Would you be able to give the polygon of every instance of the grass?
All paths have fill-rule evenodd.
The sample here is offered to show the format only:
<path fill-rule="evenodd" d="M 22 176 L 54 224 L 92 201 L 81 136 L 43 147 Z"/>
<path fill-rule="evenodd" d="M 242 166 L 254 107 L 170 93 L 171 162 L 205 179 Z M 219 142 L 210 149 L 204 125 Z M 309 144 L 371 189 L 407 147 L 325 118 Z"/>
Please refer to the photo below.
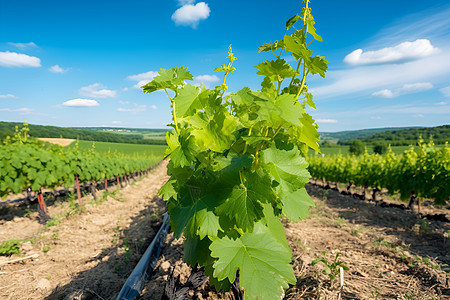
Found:
<path fill-rule="evenodd" d="M 3 241 L 0 246 L 0 256 L 9 256 L 13 254 L 20 254 L 20 249 L 23 242 L 23 240 L 17 239 L 10 239 L 12 240 Z"/>
<path fill-rule="evenodd" d="M 334 145 L 330 146 L 324 146 L 320 147 L 322 153 L 326 155 L 333 155 L 341 153 L 341 154 L 345 155 L 349 154 L 349 146 L 347 145 Z M 409 146 L 392 146 L 392 151 L 396 154 L 401 154 L 406 150 L 407 150 L 411 147 Z M 367 149 L 369 154 L 373 154 L 373 147 L 371 146 L 367 146 Z M 309 154 L 312 155 L 314 154 L 314 150 L 310 150 Z M 435 145 L 438 149 L 444 145 Z M 415 145 L 415 149 L 419 148 Z"/>
<path fill-rule="evenodd" d="M 158 158 L 158 160 L 162 158 L 165 150 L 168 146 L 160 145 L 131 144 L 119 143 L 99 142 L 95 142 L 95 148 L 96 152 L 101 153 L 106 153 L 110 152 L 112 153 L 116 152 L 128 155 L 132 155 L 137 154 L 141 156 L 143 155 L 148 156 L 154 156 Z M 91 141 L 85 141 L 79 140 L 79 146 L 80 150 L 86 151 L 91 149 L 93 142 Z M 68 147 L 75 147 L 75 143 L 73 143 Z"/>

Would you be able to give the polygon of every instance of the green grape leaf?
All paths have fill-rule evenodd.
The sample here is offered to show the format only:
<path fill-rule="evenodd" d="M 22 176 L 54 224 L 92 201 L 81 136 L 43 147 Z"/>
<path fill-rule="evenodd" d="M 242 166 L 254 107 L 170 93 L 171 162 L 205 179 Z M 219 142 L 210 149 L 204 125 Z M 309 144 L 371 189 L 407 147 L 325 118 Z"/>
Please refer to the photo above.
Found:
<path fill-rule="evenodd" d="M 258 53 L 270 51 L 274 51 L 278 49 L 280 49 L 284 47 L 284 43 L 283 40 L 273 42 L 265 43 L 261 46 L 257 48 L 258 52 Z"/>
<path fill-rule="evenodd" d="M 300 141 L 304 143 L 315 151 L 320 152 L 319 145 L 318 146 L 319 138 L 320 134 L 318 133 L 317 128 L 318 127 L 315 123 L 315 122 L 309 114 L 304 114 L 301 119 L 302 126 L 301 129 L 301 133 L 299 138 L 299 142 Z"/>
<path fill-rule="evenodd" d="M 267 137 L 259 136 L 243 136 L 242 138 L 248 145 L 252 146 L 262 141 L 271 141 L 271 138 Z"/>
<path fill-rule="evenodd" d="M 281 81 L 286 78 L 290 78 L 296 75 L 291 66 L 283 59 L 278 59 L 275 61 L 267 61 L 263 63 L 258 64 L 255 68 L 259 70 L 256 74 L 265 76 L 269 78 L 273 81 Z"/>
<path fill-rule="evenodd" d="M 197 151 L 198 147 L 196 144 L 193 136 L 184 131 L 182 136 L 178 136 L 175 132 L 167 132 L 166 138 L 168 145 L 165 155 L 170 157 L 174 164 L 175 165 L 180 167 L 189 166 L 193 163 L 194 156 Z"/>
<path fill-rule="evenodd" d="M 261 84 L 261 92 L 265 93 L 266 94 L 270 96 L 268 97 L 274 99 L 277 97 L 278 93 L 274 83 L 269 77 L 265 77 Z"/>
<path fill-rule="evenodd" d="M 193 86 L 189 84 L 187 84 L 180 90 L 178 95 L 174 99 L 176 107 L 176 116 L 179 118 L 194 114 L 196 110 L 201 108 L 201 104 L 198 97 L 198 87 Z"/>
<path fill-rule="evenodd" d="M 300 119 L 304 113 L 304 109 L 299 103 L 294 101 L 295 96 L 291 94 L 281 94 L 276 101 L 276 105 L 279 110 L 280 117 L 291 124 L 295 125 L 300 126 Z"/>
<path fill-rule="evenodd" d="M 300 16 L 297 14 L 295 15 L 289 19 L 286 23 L 286 30 L 289 30 L 291 26 L 292 27 L 299 19 L 300 21 Z"/>
<path fill-rule="evenodd" d="M 274 147 L 262 151 L 262 161 L 267 167 L 273 177 L 280 185 L 282 192 L 293 192 L 303 187 L 309 181 L 310 175 L 306 168 L 308 165 L 307 161 L 301 155 L 298 149 L 295 147 L 291 150 L 281 150 Z"/>
<path fill-rule="evenodd" d="M 323 56 L 316 56 L 311 59 L 311 60 L 307 65 L 309 70 L 311 74 L 318 74 L 322 77 L 325 78 L 325 72 L 327 71 L 328 65 L 327 66 L 328 62 Z"/>
<path fill-rule="evenodd" d="M 252 103 L 253 103 L 253 97 L 249 94 L 250 90 L 248 87 L 244 87 L 236 93 L 232 95 L 232 102 L 236 105 L 248 105 Z"/>
<path fill-rule="evenodd" d="M 210 252 L 209 247 L 211 242 L 208 238 L 200 239 L 196 236 L 192 236 L 188 234 L 185 235 L 185 239 L 183 244 L 184 248 L 184 261 L 193 268 L 197 264 L 204 266 L 208 263 L 208 259 L 210 256 Z"/>
<path fill-rule="evenodd" d="M 310 93 L 307 92 L 305 93 L 304 94 L 306 100 L 306 104 L 307 104 L 311 107 L 315 109 L 316 109 L 315 103 L 314 103 L 313 99 L 313 95 Z"/>
<path fill-rule="evenodd" d="M 277 198 L 271 186 L 271 182 L 269 176 L 263 176 L 255 172 L 242 172 L 229 172 L 221 182 L 221 186 L 216 189 L 218 196 L 224 198 L 224 203 L 217 207 L 215 212 L 220 215 L 225 215 L 236 221 L 236 225 L 244 231 L 252 231 L 255 223 L 263 217 L 263 210 L 262 203 L 270 203 Z M 236 179 L 242 178 L 241 182 L 236 183 Z"/>
<path fill-rule="evenodd" d="M 282 94 L 274 101 L 262 101 L 256 100 L 256 102 L 261 108 L 258 113 L 258 120 L 263 121 L 267 121 L 271 123 L 270 125 L 275 128 L 287 122 L 291 125 L 300 126 L 301 124 L 300 119 L 304 113 L 304 109 L 295 99 L 295 95 L 291 94 Z M 262 93 L 253 93 L 261 98 L 265 95 Z"/>
<path fill-rule="evenodd" d="M 268 233 L 259 231 L 252 233 L 247 232 L 241 237 L 234 240 L 227 237 L 213 241 L 210 247 L 211 251 L 211 256 L 219 259 L 214 264 L 214 276 L 219 280 L 223 280 L 227 278 L 230 282 L 234 282 L 237 270 L 240 270 L 240 286 L 245 290 L 244 299 L 281 299 L 283 295 L 283 288 L 288 288 L 288 283 L 294 284 L 296 281 L 292 268 L 289 264 L 291 260 L 291 252 Z M 267 279 L 269 275 L 270 280 Z"/>
<path fill-rule="evenodd" d="M 301 188 L 294 192 L 284 192 L 281 196 L 282 203 L 283 207 L 282 210 L 284 215 L 290 220 L 295 222 L 309 217 L 309 207 L 315 207 L 314 202 L 308 194 L 305 188 Z"/>
<path fill-rule="evenodd" d="M 176 180 L 171 178 L 162 186 L 158 192 L 158 195 L 163 197 L 164 200 L 167 201 L 171 198 L 177 199 L 177 192 L 175 189 Z"/>
<path fill-rule="evenodd" d="M 218 156 L 214 161 L 213 166 L 213 170 L 216 171 L 229 172 L 241 170 L 244 168 L 251 168 L 252 163 L 252 159 L 245 155 L 241 155 L 243 156 L 239 157 L 234 153 L 230 153 L 227 157 L 223 156 Z"/>
<path fill-rule="evenodd" d="M 219 224 L 218 217 L 214 214 L 213 210 L 219 203 L 216 197 L 208 196 L 202 197 L 198 199 L 195 198 L 190 189 L 186 190 L 179 204 L 170 210 L 171 219 L 170 221 L 176 238 L 180 237 L 183 231 L 187 231 L 189 235 L 198 235 L 202 239 L 206 236 L 216 237 L 219 230 L 222 230 Z"/>
<path fill-rule="evenodd" d="M 218 112 L 207 121 L 205 119 L 205 125 L 193 131 L 192 135 L 195 135 L 197 141 L 202 144 L 203 147 L 220 153 L 228 149 L 235 139 L 234 132 L 238 124 L 236 119 L 233 115 L 226 113 L 222 112 Z"/>
<path fill-rule="evenodd" d="M 317 34 L 316 35 L 316 30 L 314 26 L 315 24 L 315 22 L 313 16 L 310 14 L 309 13 L 306 19 L 307 28 L 307 32 L 313 35 L 314 39 L 315 39 L 319 41 L 323 41 L 322 37 Z"/>
<path fill-rule="evenodd" d="M 308 63 L 310 61 L 313 51 L 308 49 L 307 48 L 305 44 L 301 42 L 301 39 L 296 36 L 290 35 L 285 35 L 284 38 L 284 42 L 286 51 L 290 52 L 294 53 L 292 54 L 298 59 L 303 57 L 304 61 Z"/>
<path fill-rule="evenodd" d="M 193 80 L 193 76 L 186 68 L 182 67 L 173 67 L 168 70 L 163 68 L 161 68 L 158 76 L 154 77 L 152 81 L 143 86 L 142 87 L 144 92 L 149 93 L 162 89 L 168 89 L 176 91 L 178 86 L 185 84 L 185 80 Z"/>
<path fill-rule="evenodd" d="M 273 237 L 290 252 L 290 248 L 289 243 L 286 238 L 285 228 L 281 222 L 279 217 L 275 216 L 273 206 L 268 203 L 263 204 L 264 210 L 263 209 L 264 214 L 264 218 L 259 222 L 255 226 L 254 233 L 259 233 L 259 232 L 263 233 L 268 232 Z"/>

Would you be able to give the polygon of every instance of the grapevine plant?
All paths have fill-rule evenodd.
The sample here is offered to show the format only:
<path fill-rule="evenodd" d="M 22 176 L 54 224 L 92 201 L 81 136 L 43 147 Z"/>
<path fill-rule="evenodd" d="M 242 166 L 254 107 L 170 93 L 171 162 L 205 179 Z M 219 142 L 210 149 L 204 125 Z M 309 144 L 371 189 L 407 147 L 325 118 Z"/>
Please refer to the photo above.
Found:
<path fill-rule="evenodd" d="M 184 237 L 184 259 L 190 266 L 201 265 L 217 290 L 227 290 L 235 280 L 238 269 L 240 273 L 240 285 L 244 290 L 246 299 L 272 299 L 281 298 L 285 289 L 296 281 L 291 265 L 291 253 L 280 218 L 285 217 L 290 220 L 297 221 L 308 216 L 308 207 L 315 205 L 304 188 L 310 177 L 305 156 L 309 147 L 319 152 L 317 126 L 311 116 L 305 112 L 306 105 L 316 108 L 306 82 L 307 75 L 318 74 L 324 78 L 328 62 L 323 56 L 313 56 L 309 46 L 312 40 L 323 40 L 315 31 L 309 1 L 305 0 L 301 13 L 289 19 L 286 24 L 287 32 L 281 40 L 264 44 L 258 48 L 258 52 L 272 52 L 276 58 L 256 65 L 257 74 L 264 76 L 260 91 L 252 91 L 247 86 L 235 93 L 225 94 L 227 90 L 226 79 L 236 69 L 231 65 L 236 59 L 230 45 L 227 64 L 216 68 L 215 72 L 224 72 L 223 83 L 212 89 L 195 86 L 185 82 L 193 79 L 193 75 L 184 67 L 161 68 L 158 76 L 142 87 L 145 93 L 164 90 L 172 103 L 173 130 L 166 135 L 168 146 L 165 156 L 171 159 L 168 165 L 169 181 L 161 188 L 160 193 L 166 201 L 175 238 Z M 294 68 L 283 58 L 291 55 L 295 64 Z"/>

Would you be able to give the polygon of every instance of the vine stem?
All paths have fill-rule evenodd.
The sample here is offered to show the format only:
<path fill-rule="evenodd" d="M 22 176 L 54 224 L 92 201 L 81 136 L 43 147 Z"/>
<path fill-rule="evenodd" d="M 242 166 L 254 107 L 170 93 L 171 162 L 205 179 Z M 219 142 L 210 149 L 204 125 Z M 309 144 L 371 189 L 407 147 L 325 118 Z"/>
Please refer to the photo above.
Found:
<path fill-rule="evenodd" d="M 174 99 L 170 97 L 170 96 L 166 88 L 164 90 L 171 101 L 172 107 L 172 112 L 174 120 L 175 128 L 177 134 L 179 137 L 180 133 L 179 131 L 178 124 L 176 114 L 176 105 Z"/>

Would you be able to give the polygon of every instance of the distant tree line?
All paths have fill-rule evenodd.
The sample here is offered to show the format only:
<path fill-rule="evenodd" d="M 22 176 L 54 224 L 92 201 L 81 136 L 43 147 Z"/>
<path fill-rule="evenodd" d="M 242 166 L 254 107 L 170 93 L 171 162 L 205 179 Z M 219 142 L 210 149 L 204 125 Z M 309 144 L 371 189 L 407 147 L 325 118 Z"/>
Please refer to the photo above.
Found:
<path fill-rule="evenodd" d="M 148 139 L 144 139 L 142 135 L 132 134 L 117 134 L 108 132 L 77 129 L 52 126 L 33 125 L 29 125 L 29 135 L 34 137 L 45 138 L 61 138 L 76 139 L 90 141 L 137 144 L 143 144 L 166 145 L 166 140 Z M 22 123 L 10 122 L 0 122 L 0 140 L 4 140 L 8 136 L 13 136 L 15 131 L 16 126 L 22 127 Z"/>
<path fill-rule="evenodd" d="M 375 145 L 378 144 L 389 144 L 392 146 L 400 146 L 417 145 L 418 141 L 421 137 L 424 139 L 429 139 L 431 136 L 435 144 L 443 144 L 450 141 L 450 125 L 444 125 L 442 126 L 433 127 L 427 128 L 415 128 L 377 133 L 369 137 L 359 138 L 360 139 L 342 141 L 340 139 L 338 142 L 339 145 L 352 145 L 355 140 L 358 140 L 365 144 Z"/>

